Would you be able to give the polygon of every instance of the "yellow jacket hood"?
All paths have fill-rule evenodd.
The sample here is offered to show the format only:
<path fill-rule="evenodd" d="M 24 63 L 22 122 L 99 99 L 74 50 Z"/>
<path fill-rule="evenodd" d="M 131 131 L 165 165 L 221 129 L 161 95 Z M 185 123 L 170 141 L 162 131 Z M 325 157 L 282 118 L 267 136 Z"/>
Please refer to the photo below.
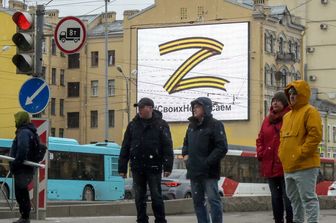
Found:
<path fill-rule="evenodd" d="M 311 95 L 311 91 L 310 87 L 306 81 L 302 80 L 297 80 L 288 84 L 285 89 L 285 93 L 287 97 L 289 102 L 290 102 L 289 98 L 289 94 L 288 92 L 291 87 L 294 87 L 298 94 L 297 97 L 297 101 L 293 107 L 291 104 L 292 109 L 298 109 L 309 103 L 309 100 Z"/>

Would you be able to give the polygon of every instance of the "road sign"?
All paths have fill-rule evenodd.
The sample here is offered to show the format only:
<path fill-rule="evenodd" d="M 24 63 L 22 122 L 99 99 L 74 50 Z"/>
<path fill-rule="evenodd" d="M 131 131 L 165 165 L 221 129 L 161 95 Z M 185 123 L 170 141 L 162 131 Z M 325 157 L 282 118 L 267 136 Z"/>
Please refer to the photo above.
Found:
<path fill-rule="evenodd" d="M 47 105 L 49 101 L 50 92 L 49 87 L 46 82 L 42 79 L 38 78 L 31 78 L 33 79 L 28 79 L 22 86 L 19 92 L 19 102 L 22 108 L 27 112 L 33 114 L 39 113 L 44 110 Z"/>
<path fill-rule="evenodd" d="M 70 16 L 63 18 L 57 25 L 54 33 L 54 37 L 57 47 L 63 52 L 67 54 L 75 53 L 75 52 L 79 51 L 84 44 L 86 40 L 86 29 L 83 22 L 79 19 L 75 17 L 71 16 Z"/>

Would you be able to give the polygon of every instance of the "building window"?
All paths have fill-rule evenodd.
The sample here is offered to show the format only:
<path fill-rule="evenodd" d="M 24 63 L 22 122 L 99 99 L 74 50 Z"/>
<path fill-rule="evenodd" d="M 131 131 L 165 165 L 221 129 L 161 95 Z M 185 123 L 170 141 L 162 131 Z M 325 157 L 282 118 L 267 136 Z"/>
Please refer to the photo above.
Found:
<path fill-rule="evenodd" d="M 265 44 L 264 42 L 265 51 L 271 53 L 272 51 L 272 36 L 267 33 L 264 34 L 264 38 Z"/>
<path fill-rule="evenodd" d="M 64 69 L 60 69 L 60 84 L 61 86 L 65 86 L 65 80 L 64 77 L 65 79 L 64 72 L 65 72 Z"/>
<path fill-rule="evenodd" d="M 68 112 L 67 115 L 67 124 L 68 128 L 79 128 L 79 112 Z"/>
<path fill-rule="evenodd" d="M 91 82 L 91 96 L 98 96 L 98 80 L 94 80 L 92 81 Z"/>
<path fill-rule="evenodd" d="M 197 15 L 199 18 L 203 16 L 204 14 L 204 7 L 202 6 L 198 6 L 197 9 Z"/>
<path fill-rule="evenodd" d="M 56 85 L 56 68 L 52 68 L 51 80 L 51 84 L 54 85 Z"/>
<path fill-rule="evenodd" d="M 273 66 L 270 71 L 270 77 L 271 75 L 270 80 L 270 86 L 275 86 L 276 84 L 275 73 L 275 69 Z"/>
<path fill-rule="evenodd" d="M 65 55 L 61 50 L 60 55 L 61 57 L 65 57 Z"/>
<path fill-rule="evenodd" d="M 96 67 L 98 66 L 99 56 L 98 51 L 95 51 L 91 52 L 91 65 L 92 67 Z"/>
<path fill-rule="evenodd" d="M 113 110 L 109 110 L 108 113 L 108 121 L 109 127 L 114 127 L 115 123 L 115 111 Z"/>
<path fill-rule="evenodd" d="M 108 80 L 108 96 L 115 96 L 115 80 Z"/>
<path fill-rule="evenodd" d="M 59 137 L 63 138 L 64 136 L 64 129 L 63 128 L 59 128 Z"/>
<path fill-rule="evenodd" d="M 56 99 L 55 98 L 51 98 L 51 115 L 56 115 Z"/>
<path fill-rule="evenodd" d="M 51 45 L 52 55 L 56 55 L 56 44 L 54 39 L 51 39 Z"/>
<path fill-rule="evenodd" d="M 280 37 L 279 40 L 279 53 L 282 54 L 284 53 L 284 41 L 283 37 Z"/>
<path fill-rule="evenodd" d="M 187 19 L 187 8 L 180 8 L 180 14 L 181 20 L 183 20 Z"/>
<path fill-rule="evenodd" d="M 266 64 L 264 69 L 264 73 L 265 85 L 268 86 L 272 86 L 271 84 L 271 80 L 272 76 L 271 78 L 270 68 L 268 64 Z"/>
<path fill-rule="evenodd" d="M 50 136 L 55 137 L 56 129 L 55 128 L 51 128 Z"/>
<path fill-rule="evenodd" d="M 42 39 L 42 53 L 45 54 L 46 54 L 46 44 L 45 39 Z"/>
<path fill-rule="evenodd" d="M 68 85 L 68 97 L 79 97 L 80 93 L 80 83 L 78 82 L 69 82 Z"/>
<path fill-rule="evenodd" d="M 68 57 L 68 67 L 69 69 L 80 68 L 80 54 L 78 53 L 74 53 L 76 54 L 69 54 Z"/>
<path fill-rule="evenodd" d="M 98 128 L 98 111 L 91 111 L 91 128 Z"/>
<path fill-rule="evenodd" d="M 274 52 L 275 44 L 275 35 L 272 35 L 271 33 L 270 38 L 270 53 L 273 53 Z"/>
<path fill-rule="evenodd" d="M 336 126 L 333 126 L 333 133 L 332 131 L 333 137 L 333 143 L 336 143 Z"/>
<path fill-rule="evenodd" d="M 46 67 L 44 66 L 42 66 L 42 75 L 41 73 L 42 77 L 41 75 L 42 79 L 44 79 L 45 81 L 46 75 Z"/>
<path fill-rule="evenodd" d="M 298 43 L 296 42 L 295 41 L 293 48 L 294 48 L 293 51 L 295 59 L 299 60 L 300 58 L 300 47 Z"/>
<path fill-rule="evenodd" d="M 330 141 L 331 128 L 330 125 L 328 125 L 327 130 L 327 139 L 329 143 Z"/>
<path fill-rule="evenodd" d="M 109 50 L 108 53 L 108 66 L 114 66 L 115 64 L 115 50 Z"/>
<path fill-rule="evenodd" d="M 60 116 L 64 116 L 64 99 L 60 99 L 60 110 L 59 113 L 60 111 Z"/>

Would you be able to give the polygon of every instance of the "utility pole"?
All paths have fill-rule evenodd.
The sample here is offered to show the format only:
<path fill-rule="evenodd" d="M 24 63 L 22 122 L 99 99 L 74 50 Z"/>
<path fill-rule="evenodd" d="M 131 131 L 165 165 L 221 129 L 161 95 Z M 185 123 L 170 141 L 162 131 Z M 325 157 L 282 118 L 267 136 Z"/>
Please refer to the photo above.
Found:
<path fill-rule="evenodd" d="M 108 142 L 109 140 L 109 136 L 108 132 L 109 128 L 109 122 L 108 105 L 108 32 L 107 13 L 107 4 L 109 1 L 110 0 L 105 0 L 105 141 Z"/>
<path fill-rule="evenodd" d="M 34 76 L 35 75 L 38 77 L 42 76 L 42 40 L 44 37 L 43 33 L 44 17 L 45 13 L 45 9 L 44 5 L 37 5 L 36 12 L 36 21 L 35 40 L 35 72 Z"/>

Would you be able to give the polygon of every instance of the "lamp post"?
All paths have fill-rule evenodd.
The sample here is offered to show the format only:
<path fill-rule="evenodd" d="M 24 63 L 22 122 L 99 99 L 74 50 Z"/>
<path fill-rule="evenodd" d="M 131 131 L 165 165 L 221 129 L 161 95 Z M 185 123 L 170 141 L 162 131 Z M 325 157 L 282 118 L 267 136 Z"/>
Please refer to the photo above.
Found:
<path fill-rule="evenodd" d="M 108 104 L 108 32 L 107 13 L 107 4 L 109 1 L 110 0 L 105 0 L 105 40 L 105 141 L 108 142 L 108 137 L 109 123 Z"/>
<path fill-rule="evenodd" d="M 127 107 L 126 105 L 127 115 L 127 123 L 131 122 L 130 121 L 130 112 L 129 97 L 129 84 L 130 78 L 125 75 L 121 67 L 119 66 L 117 66 L 117 70 L 121 73 L 125 80 L 126 86 L 126 99 Z"/>

